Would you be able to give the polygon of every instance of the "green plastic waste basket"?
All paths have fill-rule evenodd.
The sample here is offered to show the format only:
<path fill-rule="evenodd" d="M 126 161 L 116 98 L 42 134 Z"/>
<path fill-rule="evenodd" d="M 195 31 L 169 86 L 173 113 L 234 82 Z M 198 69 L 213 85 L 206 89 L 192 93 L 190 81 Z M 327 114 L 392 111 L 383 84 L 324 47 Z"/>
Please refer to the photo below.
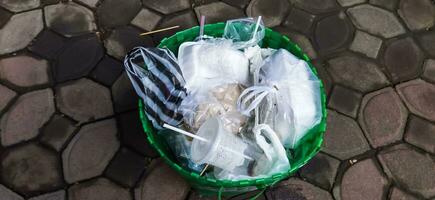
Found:
<path fill-rule="evenodd" d="M 143 128 L 149 142 L 157 151 L 167 164 L 187 180 L 195 190 L 201 194 L 208 195 L 234 195 L 259 189 L 264 189 L 290 176 L 311 159 L 320 149 L 323 139 L 323 135 L 326 128 L 326 96 L 322 83 L 321 88 L 322 118 L 320 123 L 314 127 L 300 140 L 295 149 L 289 150 L 289 158 L 291 169 L 266 178 L 260 178 L 256 179 L 232 181 L 233 180 L 219 180 L 207 177 L 201 176 L 198 173 L 192 172 L 180 166 L 176 161 L 164 139 L 160 137 L 154 129 L 144 113 L 143 106 L 143 102 L 139 99 L 139 105 L 140 117 Z M 297 45 L 289 40 L 289 38 L 271 30 L 266 27 L 265 36 L 262 42 L 262 47 L 268 47 L 277 49 L 282 48 L 286 49 L 299 58 L 308 62 L 312 71 L 317 75 L 315 68 L 312 65 L 308 56 L 302 52 L 301 48 Z M 193 40 L 199 35 L 199 27 L 195 27 L 181 31 L 170 37 L 162 40 L 158 47 L 169 49 L 177 55 L 179 46 L 184 42 Z M 204 27 L 204 34 L 212 36 L 219 37 L 223 34 L 225 23 L 218 23 L 214 24 L 209 24 Z"/>

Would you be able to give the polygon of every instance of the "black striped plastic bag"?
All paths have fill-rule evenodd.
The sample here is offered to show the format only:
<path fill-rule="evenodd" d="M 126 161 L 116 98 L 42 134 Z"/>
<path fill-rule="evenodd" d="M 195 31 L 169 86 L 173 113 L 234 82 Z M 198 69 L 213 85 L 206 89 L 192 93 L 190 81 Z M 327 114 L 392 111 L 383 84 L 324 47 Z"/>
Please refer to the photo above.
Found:
<path fill-rule="evenodd" d="M 174 126 L 181 125 L 183 116 L 177 111 L 180 104 L 186 95 L 185 85 L 185 81 L 175 56 L 169 49 L 136 47 L 125 56 L 124 63 L 125 69 L 137 94 L 141 97 L 144 103 L 145 112 L 148 118 L 152 123 L 155 128 L 161 130 L 164 123 Z"/>

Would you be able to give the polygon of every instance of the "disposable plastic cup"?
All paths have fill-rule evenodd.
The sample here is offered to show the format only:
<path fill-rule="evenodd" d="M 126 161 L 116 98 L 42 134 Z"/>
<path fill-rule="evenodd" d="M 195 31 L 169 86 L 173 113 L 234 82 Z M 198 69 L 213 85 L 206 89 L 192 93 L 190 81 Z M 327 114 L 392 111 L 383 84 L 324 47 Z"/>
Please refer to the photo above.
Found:
<path fill-rule="evenodd" d="M 200 127 L 196 135 L 206 140 L 194 139 L 192 143 L 191 150 L 191 160 L 197 164 L 202 164 L 206 163 L 226 170 L 231 171 L 237 167 L 243 165 L 246 159 L 247 161 L 254 160 L 249 156 L 244 153 L 248 146 L 242 139 L 231 133 L 224 128 L 220 119 L 216 118 L 210 118 Z"/>

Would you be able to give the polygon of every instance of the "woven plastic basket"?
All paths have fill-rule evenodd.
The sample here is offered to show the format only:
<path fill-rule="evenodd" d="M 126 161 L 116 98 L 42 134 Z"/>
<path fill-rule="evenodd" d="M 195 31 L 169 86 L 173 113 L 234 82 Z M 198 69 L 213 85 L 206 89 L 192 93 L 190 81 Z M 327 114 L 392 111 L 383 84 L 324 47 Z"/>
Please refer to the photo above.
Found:
<path fill-rule="evenodd" d="M 234 195 L 259 189 L 264 189 L 290 176 L 311 159 L 319 150 L 323 141 L 323 137 L 326 127 L 326 104 L 325 106 L 326 97 L 323 86 L 321 84 L 322 119 L 320 123 L 314 127 L 305 135 L 291 152 L 289 157 L 291 168 L 289 171 L 285 171 L 266 178 L 262 178 L 247 180 L 232 181 L 230 180 L 219 180 L 202 176 L 198 174 L 185 169 L 178 164 L 175 160 L 163 138 L 158 135 L 147 118 L 143 110 L 143 103 L 139 99 L 139 108 L 141 121 L 149 142 L 157 151 L 167 164 L 187 180 L 196 191 L 205 195 Z M 265 37 L 262 42 L 262 47 L 268 47 L 277 49 L 282 48 L 286 49 L 296 56 L 308 62 L 312 71 L 317 75 L 315 68 L 312 65 L 308 56 L 302 52 L 301 48 L 289 40 L 289 38 L 271 30 L 272 29 L 266 29 Z M 181 31 L 170 37 L 162 40 L 159 47 L 168 48 L 177 55 L 179 46 L 184 42 L 194 40 L 198 35 L 199 31 L 199 27 L 194 27 L 186 30 Z M 225 23 L 217 23 L 215 24 L 209 24 L 205 26 L 204 31 L 206 35 L 218 37 L 222 36 L 225 27 Z"/>

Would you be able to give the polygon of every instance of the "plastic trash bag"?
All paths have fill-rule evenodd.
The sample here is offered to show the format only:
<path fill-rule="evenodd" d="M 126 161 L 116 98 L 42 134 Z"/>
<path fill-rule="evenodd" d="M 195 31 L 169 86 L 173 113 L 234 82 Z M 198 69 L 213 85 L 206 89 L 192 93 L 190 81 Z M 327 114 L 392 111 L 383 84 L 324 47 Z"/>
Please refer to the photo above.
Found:
<path fill-rule="evenodd" d="M 239 83 L 245 85 L 249 85 L 249 62 L 242 52 L 232 47 L 232 43 L 230 40 L 220 39 L 211 39 L 195 42 L 186 42 L 179 46 L 179 50 L 178 59 L 181 70 L 186 81 L 186 87 L 188 91 L 202 90 L 206 90 L 217 85 L 229 83 Z"/>
<path fill-rule="evenodd" d="M 233 41 L 233 47 L 237 49 L 243 49 L 249 47 L 255 46 L 261 42 L 265 35 L 265 28 L 262 21 L 261 16 L 255 20 L 252 18 L 245 18 L 230 20 L 227 21 L 224 31 L 223 38 L 229 39 Z"/>
<path fill-rule="evenodd" d="M 186 95 L 185 82 L 181 70 L 173 53 L 167 49 L 136 47 L 125 56 L 124 65 L 130 80 L 136 92 L 142 99 L 144 103 L 144 109 L 148 118 L 156 129 L 162 129 L 162 125 L 166 123 L 173 126 L 179 125 L 182 121 L 182 115 L 177 110 L 182 101 Z"/>

